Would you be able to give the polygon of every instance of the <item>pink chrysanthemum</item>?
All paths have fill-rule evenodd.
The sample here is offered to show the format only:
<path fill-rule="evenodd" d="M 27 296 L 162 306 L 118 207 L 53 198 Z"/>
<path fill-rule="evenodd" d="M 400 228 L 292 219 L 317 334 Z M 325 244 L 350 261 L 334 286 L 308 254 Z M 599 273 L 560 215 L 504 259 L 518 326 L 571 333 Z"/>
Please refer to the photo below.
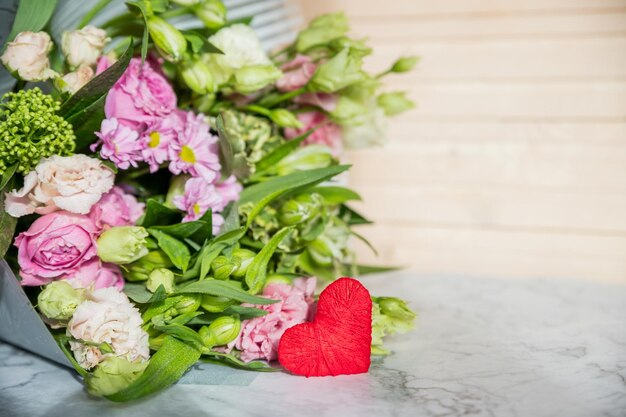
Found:
<path fill-rule="evenodd" d="M 141 145 L 139 141 L 139 134 L 134 130 L 124 125 L 120 124 L 116 118 L 111 118 L 102 120 L 101 131 L 94 134 L 100 139 L 95 143 L 91 145 L 90 149 L 94 151 L 101 145 L 100 152 L 100 156 L 111 161 L 120 169 L 128 169 L 130 166 L 137 167 L 137 163 L 142 160 L 141 149 Z"/>
<path fill-rule="evenodd" d="M 241 184 L 237 181 L 235 176 L 232 175 L 224 181 L 220 183 L 216 183 L 215 187 L 221 198 L 222 202 L 221 206 L 219 210 L 222 211 L 230 202 L 239 200 L 239 195 L 243 188 Z"/>
<path fill-rule="evenodd" d="M 208 183 L 202 178 L 195 178 L 191 177 L 185 184 L 185 190 L 183 195 L 177 196 L 173 199 L 174 206 L 187 213 L 182 222 L 197 220 L 209 209 L 213 209 L 212 218 L 213 233 L 218 234 L 223 222 L 223 217 L 218 213 L 221 209 L 223 204 L 221 196 L 214 185 Z"/>
<path fill-rule="evenodd" d="M 220 167 L 218 152 L 218 138 L 209 132 L 209 126 L 206 122 L 203 115 L 196 115 L 191 112 L 187 112 L 185 117 L 183 130 L 179 134 L 176 141 L 172 143 L 169 153 L 169 158 L 171 161 L 169 167 L 170 171 L 175 174 L 186 173 L 194 177 L 200 177 L 209 183 L 213 183 L 219 175 Z"/>
<path fill-rule="evenodd" d="M 146 128 L 142 134 L 140 140 L 142 148 L 141 152 L 143 159 L 150 167 L 150 172 L 156 172 L 159 168 L 161 164 L 168 160 L 170 147 L 174 144 L 177 139 L 178 134 L 182 131 L 183 127 L 182 120 L 176 115 L 171 115 L 164 118 L 155 118 L 147 123 Z"/>

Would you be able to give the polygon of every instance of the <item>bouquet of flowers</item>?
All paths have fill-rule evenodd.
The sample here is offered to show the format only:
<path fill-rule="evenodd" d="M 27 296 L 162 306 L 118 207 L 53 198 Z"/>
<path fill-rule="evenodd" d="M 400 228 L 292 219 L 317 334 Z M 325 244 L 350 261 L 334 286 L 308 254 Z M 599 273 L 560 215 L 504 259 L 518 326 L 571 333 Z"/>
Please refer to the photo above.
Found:
<path fill-rule="evenodd" d="M 324 15 L 312 21 L 290 45 L 268 57 L 249 24 L 250 19 L 229 20 L 220 0 L 140 0 L 127 3 L 128 11 L 99 28 L 88 24 L 108 2 L 100 1 L 77 28 L 68 28 L 55 43 L 44 29 L 54 10 L 56 1 L 22 0 L 1 61 L 17 80 L 14 90 L 4 95 L 0 105 L 0 253 L 14 270 L 58 344 L 84 380 L 88 393 L 115 401 L 132 401 L 175 383 L 196 361 L 216 362 L 254 371 L 285 370 L 297 375 L 314 376 L 367 373 L 371 355 L 385 355 L 382 337 L 411 329 L 415 315 L 398 297 L 372 297 L 359 281 L 341 276 L 358 276 L 383 269 L 356 264 L 348 239 L 360 236 L 353 227 L 369 222 L 348 206 L 360 196 L 335 179 L 350 167 L 340 164 L 343 149 L 379 144 L 384 139 L 384 119 L 414 106 L 401 92 L 379 93 L 384 75 L 410 71 L 417 59 L 404 57 L 377 76 L 364 71 L 361 60 L 371 52 L 365 41 L 348 36 L 348 22 L 343 14 Z M 192 30 L 179 30 L 167 20 L 181 15 L 196 16 L 200 25 Z"/>

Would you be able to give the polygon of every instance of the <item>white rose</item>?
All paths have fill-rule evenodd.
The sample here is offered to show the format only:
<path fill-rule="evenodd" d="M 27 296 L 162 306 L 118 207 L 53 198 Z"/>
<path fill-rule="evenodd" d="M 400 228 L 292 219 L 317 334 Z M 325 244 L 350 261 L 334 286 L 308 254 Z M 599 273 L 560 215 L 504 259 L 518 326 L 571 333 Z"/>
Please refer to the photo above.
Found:
<path fill-rule="evenodd" d="M 62 49 L 68 63 L 71 68 L 75 68 L 82 65 L 89 66 L 95 65 L 102 52 L 103 48 L 110 39 L 108 39 L 104 30 L 91 26 L 87 26 L 82 29 L 78 30 L 64 32 L 62 38 Z"/>
<path fill-rule="evenodd" d="M 91 369 L 107 357 L 112 356 L 122 357 L 132 362 L 137 361 L 144 361 L 149 359 L 149 347 L 148 334 L 142 329 L 143 321 L 138 309 L 134 307 L 125 294 L 112 287 L 96 290 L 88 296 L 88 300 L 82 302 L 76 309 L 67 327 L 67 334 L 76 340 L 70 342 L 71 349 L 80 366 L 86 369 Z M 112 348 L 113 352 L 109 353 L 102 352 L 98 345 L 106 343 Z"/>
<path fill-rule="evenodd" d="M 114 173 L 99 160 L 80 154 L 66 157 L 56 156 L 41 160 L 35 170 L 28 173 L 24 178 L 24 185 L 22 189 L 12 191 L 6 194 L 5 205 L 6 212 L 15 217 L 20 217 L 31 213 L 46 214 L 60 209 L 79 214 L 87 214 L 93 205 L 99 201 L 102 195 L 110 190 L 114 184 Z"/>
<path fill-rule="evenodd" d="M 374 103 L 370 103 L 368 107 L 368 112 L 363 117 L 363 123 L 356 125 L 342 127 L 342 135 L 344 143 L 348 149 L 355 149 L 384 144 L 386 142 L 387 124 L 387 119 L 384 112 L 384 109 L 378 106 Z"/>
<path fill-rule="evenodd" d="M 56 81 L 61 91 L 66 92 L 73 94 L 75 93 L 92 79 L 94 75 L 94 71 L 90 66 L 81 65 L 77 70 L 64 75 L 61 79 L 57 79 Z"/>
<path fill-rule="evenodd" d="M 265 53 L 256 34 L 253 29 L 246 25 L 242 24 L 236 24 L 220 30 L 208 40 L 225 54 L 209 54 L 209 63 L 214 66 L 214 75 L 218 84 L 222 84 L 227 81 L 235 70 L 249 66 L 264 65 L 271 65 L 272 63 Z"/>
<path fill-rule="evenodd" d="M 29 81 L 42 81 L 53 77 L 57 75 L 50 67 L 48 55 L 53 46 L 50 36 L 45 32 L 22 32 L 17 35 L 14 41 L 8 43 L 5 51 L 0 59 L 6 68 L 12 73 L 16 73 L 22 80 Z"/>

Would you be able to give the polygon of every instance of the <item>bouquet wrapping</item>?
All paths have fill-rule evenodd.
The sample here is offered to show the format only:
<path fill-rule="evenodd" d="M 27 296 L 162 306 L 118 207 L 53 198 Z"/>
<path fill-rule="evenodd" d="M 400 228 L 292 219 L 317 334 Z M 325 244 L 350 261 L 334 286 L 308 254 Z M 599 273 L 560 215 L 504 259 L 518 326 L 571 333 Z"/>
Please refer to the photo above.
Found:
<path fill-rule="evenodd" d="M 414 107 L 402 92 L 379 92 L 385 75 L 410 71 L 417 61 L 412 57 L 399 58 L 387 71 L 373 75 L 363 69 L 363 59 L 372 52 L 364 40 L 350 36 L 347 19 L 342 13 L 319 16 L 298 34 L 293 42 L 270 54 L 265 52 L 247 17 L 230 20 L 225 5 L 217 0 L 145 0 L 126 3 L 128 9 L 99 27 L 88 24 L 109 2 L 99 2 L 75 28 L 67 28 L 54 41 L 45 28 L 55 9 L 55 1 L 25 0 L 21 4 L 0 60 L 17 80 L 13 91 L 3 95 L 0 107 L 0 219 L 1 289 L 1 338 L 76 369 L 90 394 L 121 402 L 141 398 L 175 383 L 197 361 L 213 362 L 253 371 L 284 371 L 308 377 L 368 372 L 371 355 L 386 355 L 383 337 L 411 329 L 415 315 L 398 297 L 373 297 L 355 277 L 387 269 L 357 264 L 349 242 L 352 237 L 363 239 L 354 228 L 370 222 L 349 206 L 359 195 L 338 180 L 350 167 L 341 163 L 344 149 L 383 144 L 386 118 Z M 170 22 L 182 16 L 194 17 L 198 27 L 182 30 Z"/>

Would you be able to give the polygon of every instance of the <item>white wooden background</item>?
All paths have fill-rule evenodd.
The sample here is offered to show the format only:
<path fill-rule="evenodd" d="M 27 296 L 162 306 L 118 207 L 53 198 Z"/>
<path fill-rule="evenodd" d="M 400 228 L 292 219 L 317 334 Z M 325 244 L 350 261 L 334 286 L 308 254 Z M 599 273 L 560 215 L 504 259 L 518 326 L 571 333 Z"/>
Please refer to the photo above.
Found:
<path fill-rule="evenodd" d="M 330 0 L 300 0 L 306 19 L 324 12 L 344 10 L 352 21 L 353 32 L 368 36 L 376 54 L 366 63 L 371 70 L 383 70 L 397 55 L 416 54 L 423 58 L 414 74 L 387 78 L 390 89 L 408 89 L 419 108 L 393 120 L 386 148 L 352 152 L 349 157 L 354 166 L 349 181 L 365 198 L 358 208 L 378 223 L 361 230 L 379 248 L 380 256 L 375 259 L 365 247 L 358 246 L 362 262 L 402 265 L 419 272 L 524 277 L 554 276 L 626 282 L 626 0 Z"/>

